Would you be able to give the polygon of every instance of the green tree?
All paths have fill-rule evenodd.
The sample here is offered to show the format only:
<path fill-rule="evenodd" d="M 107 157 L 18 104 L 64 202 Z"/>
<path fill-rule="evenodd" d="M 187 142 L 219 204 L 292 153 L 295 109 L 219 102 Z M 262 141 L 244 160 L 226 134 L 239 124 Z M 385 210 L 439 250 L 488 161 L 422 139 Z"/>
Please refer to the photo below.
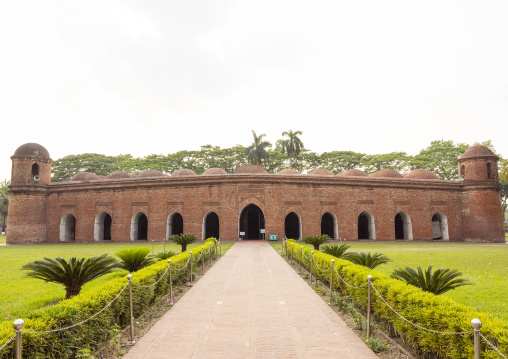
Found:
<path fill-rule="evenodd" d="M 416 287 L 420 288 L 425 291 L 438 295 L 461 286 L 473 284 L 466 279 L 459 277 L 463 274 L 456 270 L 444 269 L 438 269 L 432 272 L 432 266 L 430 266 L 424 271 L 418 266 L 416 270 L 412 268 L 408 267 L 397 269 L 395 269 L 391 277 L 405 282 Z"/>
<path fill-rule="evenodd" d="M 412 160 L 410 164 L 412 169 L 427 169 L 437 174 L 442 179 L 452 180 L 453 179 L 458 179 L 458 169 L 457 160 L 470 146 L 466 144 L 460 143 L 455 144 L 453 141 L 437 140 L 431 142 L 430 146 L 420 151 Z"/>
<path fill-rule="evenodd" d="M 338 258 L 342 258 L 346 253 L 347 249 L 348 249 L 352 246 L 345 244 L 342 244 L 338 245 L 327 245 L 323 246 L 322 252 L 333 256 Z"/>
<path fill-rule="evenodd" d="M 293 168 L 293 159 L 298 157 L 304 148 L 304 144 L 299 137 L 302 135 L 302 131 L 294 131 L 291 130 L 282 132 L 282 136 L 286 136 L 288 138 L 281 139 L 277 141 L 277 148 L 282 154 L 287 153 L 289 160 L 289 168 Z"/>
<path fill-rule="evenodd" d="M 150 265 L 154 263 L 156 259 L 148 257 L 150 250 L 149 248 L 129 248 L 120 251 L 114 254 L 121 260 L 120 267 L 132 273 Z"/>
<path fill-rule="evenodd" d="M 4 180 L 4 182 L 0 183 L 0 213 L 2 217 L 2 224 L 1 222 L 2 229 L 0 234 L 5 232 L 7 221 L 8 210 L 9 192 L 10 181 Z"/>
<path fill-rule="evenodd" d="M 508 182 L 508 160 L 504 160 L 499 162 L 499 177 L 506 182 Z"/>
<path fill-rule="evenodd" d="M 313 245 L 315 250 L 319 250 L 320 245 L 321 245 L 331 240 L 331 239 L 328 235 L 324 234 L 323 235 L 307 236 L 305 236 L 302 240 L 304 243 Z"/>
<path fill-rule="evenodd" d="M 264 161 L 268 161 L 269 157 L 269 154 L 266 149 L 271 147 L 271 143 L 262 139 L 267 135 L 264 134 L 257 136 L 254 130 L 252 130 L 254 140 L 251 146 L 247 147 L 245 151 L 249 163 L 253 165 L 262 165 Z"/>
<path fill-rule="evenodd" d="M 363 167 L 366 173 L 371 173 L 379 171 L 383 169 L 391 169 L 400 172 L 408 172 L 410 168 L 412 157 L 408 155 L 404 152 L 392 152 L 392 153 L 372 155 L 368 155 L 364 157 L 363 163 L 359 166 Z"/>
<path fill-rule="evenodd" d="M 194 243 L 197 239 L 196 235 L 190 234 L 181 234 L 177 235 L 172 235 L 169 240 L 177 244 L 181 245 L 181 252 L 187 251 L 186 250 L 188 244 Z"/>
<path fill-rule="evenodd" d="M 504 180 L 501 180 L 500 182 L 501 188 L 500 192 L 502 204 L 502 210 L 503 216 L 506 211 L 507 213 L 508 205 L 508 182 Z"/>
<path fill-rule="evenodd" d="M 120 266 L 115 259 L 106 255 L 108 254 L 104 254 L 98 257 L 86 258 L 78 258 L 74 257 L 69 259 L 68 261 L 60 257 L 54 259 L 46 258 L 23 265 L 20 269 L 28 270 L 27 276 L 33 278 L 41 279 L 47 282 L 51 282 L 65 285 L 66 295 L 66 299 L 79 294 L 83 285 L 103 275 L 111 272 Z"/>
<path fill-rule="evenodd" d="M 315 168 L 324 168 L 329 170 L 336 174 L 347 170 L 362 167 L 364 163 L 364 159 L 366 155 L 362 153 L 358 153 L 351 151 L 334 151 L 330 152 L 324 152 L 319 156 L 319 160 L 320 164 L 317 164 Z"/>

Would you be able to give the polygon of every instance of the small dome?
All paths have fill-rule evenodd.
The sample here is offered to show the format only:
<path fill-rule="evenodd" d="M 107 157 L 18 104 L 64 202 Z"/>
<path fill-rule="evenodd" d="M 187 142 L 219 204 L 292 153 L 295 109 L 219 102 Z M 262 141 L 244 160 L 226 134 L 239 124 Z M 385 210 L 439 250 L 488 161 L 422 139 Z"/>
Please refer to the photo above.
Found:
<path fill-rule="evenodd" d="M 195 176 L 196 176 L 196 173 L 194 171 L 187 169 L 180 169 L 175 171 L 174 171 L 171 176 L 174 177 Z"/>
<path fill-rule="evenodd" d="M 369 177 L 378 178 L 403 178 L 403 176 L 398 172 L 394 170 L 390 169 L 384 169 L 379 171 L 368 175 Z"/>
<path fill-rule="evenodd" d="M 268 174 L 268 172 L 262 166 L 258 165 L 243 165 L 234 173 L 237 174 Z"/>
<path fill-rule="evenodd" d="M 331 176 L 333 176 L 333 172 L 330 171 L 322 168 L 319 168 L 314 170 L 309 173 L 311 175 Z"/>
<path fill-rule="evenodd" d="M 152 177 L 164 177 L 168 176 L 166 175 L 160 171 L 156 170 L 144 170 L 146 171 L 142 171 L 138 176 L 139 177 L 145 178 Z"/>
<path fill-rule="evenodd" d="M 359 169 L 350 169 L 335 175 L 338 177 L 368 177 L 368 175 L 363 171 Z"/>
<path fill-rule="evenodd" d="M 94 181 L 101 180 L 101 178 L 97 175 L 95 173 L 87 172 L 80 172 L 72 177 L 70 180 L 71 181 Z"/>
<path fill-rule="evenodd" d="M 118 179 L 131 178 L 133 177 L 129 174 L 122 171 L 115 171 L 106 176 L 106 179 Z"/>
<path fill-rule="evenodd" d="M 425 169 L 417 169 L 410 172 L 404 176 L 404 178 L 411 179 L 418 179 L 435 180 L 439 180 L 439 178 L 436 174 L 429 170 Z"/>
<path fill-rule="evenodd" d="M 207 169 L 203 174 L 204 175 L 221 175 L 226 174 L 228 173 L 224 170 L 220 168 L 209 168 L 211 169 Z"/>
<path fill-rule="evenodd" d="M 49 151 L 48 153 L 47 149 L 40 145 L 36 143 L 27 143 L 17 148 L 14 154 L 14 156 L 34 156 L 46 158 L 50 159 Z"/>
<path fill-rule="evenodd" d="M 466 150 L 461 157 L 461 158 L 474 157 L 482 157 L 486 156 L 493 157 L 497 157 L 490 149 L 484 146 L 480 145 L 475 145 Z"/>
<path fill-rule="evenodd" d="M 300 172 L 294 169 L 284 169 L 280 171 L 279 170 L 278 174 L 287 175 L 301 174 L 300 173 Z"/>

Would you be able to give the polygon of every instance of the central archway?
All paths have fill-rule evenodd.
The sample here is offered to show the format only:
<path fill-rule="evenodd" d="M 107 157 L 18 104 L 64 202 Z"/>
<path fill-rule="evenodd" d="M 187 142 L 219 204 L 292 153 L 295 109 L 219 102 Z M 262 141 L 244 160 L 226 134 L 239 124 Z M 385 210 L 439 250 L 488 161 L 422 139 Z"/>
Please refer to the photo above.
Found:
<path fill-rule="evenodd" d="M 203 238 L 201 239 L 205 240 L 212 237 L 218 239 L 220 234 L 220 224 L 218 215 L 215 212 L 211 211 L 213 212 L 209 212 L 204 216 L 203 221 L 202 228 Z"/>
<path fill-rule="evenodd" d="M 263 237 L 262 229 L 265 229 L 265 220 L 263 212 L 257 205 L 253 204 L 248 204 L 242 211 L 239 218 L 240 223 L 239 224 L 240 233 L 245 233 L 242 239 L 253 240 L 264 239 Z"/>
<path fill-rule="evenodd" d="M 286 216 L 285 221 L 285 237 L 289 239 L 293 239 L 297 240 L 301 238 L 301 223 L 300 216 L 295 212 L 291 212 Z"/>

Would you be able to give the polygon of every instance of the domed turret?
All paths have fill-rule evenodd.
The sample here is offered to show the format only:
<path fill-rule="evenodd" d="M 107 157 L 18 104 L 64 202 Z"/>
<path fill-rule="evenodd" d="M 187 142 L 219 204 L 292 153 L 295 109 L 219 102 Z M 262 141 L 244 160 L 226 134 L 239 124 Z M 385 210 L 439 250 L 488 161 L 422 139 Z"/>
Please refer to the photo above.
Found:
<path fill-rule="evenodd" d="M 462 156 L 457 161 L 459 168 L 459 178 L 464 180 L 483 181 L 498 181 L 498 163 L 499 157 L 494 154 L 489 148 L 481 145 L 475 145 L 466 150 Z"/>
<path fill-rule="evenodd" d="M 94 173 L 88 172 L 80 172 L 72 177 L 70 180 L 71 181 L 98 181 L 102 180 L 101 177 L 100 177 Z"/>
<path fill-rule="evenodd" d="M 439 178 L 436 174 L 429 170 L 423 169 L 417 169 L 410 172 L 404 176 L 404 178 L 409 179 L 416 179 L 435 180 L 439 180 Z"/>
<path fill-rule="evenodd" d="M 174 171 L 171 175 L 171 177 L 179 177 L 192 176 L 196 176 L 196 174 L 194 171 L 187 169 L 181 169 Z"/>
<path fill-rule="evenodd" d="M 322 168 L 318 168 L 310 172 L 309 174 L 312 175 L 329 176 L 333 176 L 333 172 L 330 171 Z"/>
<path fill-rule="evenodd" d="M 279 170 L 278 174 L 285 175 L 293 175 L 300 174 L 300 172 L 294 169 L 284 169 L 280 171 Z"/>
<path fill-rule="evenodd" d="M 224 170 L 220 168 L 209 168 L 211 169 L 207 169 L 202 175 L 223 175 L 228 173 Z"/>
<path fill-rule="evenodd" d="M 15 184 L 45 185 L 51 181 L 51 165 L 53 161 L 50 157 L 49 153 L 46 148 L 36 143 L 27 143 L 19 147 L 18 147 L 11 158 L 13 164 L 11 182 Z"/>
<path fill-rule="evenodd" d="M 368 175 L 363 171 L 359 169 L 350 169 L 343 172 L 338 173 L 336 176 L 339 177 L 368 177 Z"/>
<path fill-rule="evenodd" d="M 268 172 L 262 166 L 258 165 L 243 165 L 234 173 L 237 174 L 268 174 Z"/>

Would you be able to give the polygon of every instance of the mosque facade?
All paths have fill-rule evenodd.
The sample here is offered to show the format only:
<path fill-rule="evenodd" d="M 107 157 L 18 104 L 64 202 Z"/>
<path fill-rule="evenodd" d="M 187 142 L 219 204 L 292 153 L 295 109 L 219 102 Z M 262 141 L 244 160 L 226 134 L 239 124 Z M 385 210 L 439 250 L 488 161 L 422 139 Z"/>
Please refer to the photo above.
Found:
<path fill-rule="evenodd" d="M 138 176 L 116 171 L 103 177 L 88 172 L 78 173 L 68 182 L 51 183 L 52 160 L 46 148 L 33 142 L 19 146 L 12 157 L 12 174 L 8 217 L 7 244 L 74 242 L 85 243 L 101 242 L 164 241 L 174 234 L 189 233 L 201 238 L 216 237 L 224 241 L 257 239 L 280 240 L 284 237 L 298 239 L 308 235 L 328 234 L 331 238 L 352 241 L 395 241 L 505 242 L 505 238 L 497 167 L 498 157 L 484 146 L 472 146 L 457 161 L 461 180 L 441 180 L 429 170 L 416 170 L 404 175 L 388 168 L 369 175 L 358 169 L 349 170 L 336 175 L 322 168 L 305 175 L 289 168 L 276 174 L 270 174 L 261 166 L 241 166 L 235 174 L 228 174 L 222 169 L 212 168 L 199 175 L 188 169 L 177 170 L 170 175 L 154 170 L 143 171 Z"/>

